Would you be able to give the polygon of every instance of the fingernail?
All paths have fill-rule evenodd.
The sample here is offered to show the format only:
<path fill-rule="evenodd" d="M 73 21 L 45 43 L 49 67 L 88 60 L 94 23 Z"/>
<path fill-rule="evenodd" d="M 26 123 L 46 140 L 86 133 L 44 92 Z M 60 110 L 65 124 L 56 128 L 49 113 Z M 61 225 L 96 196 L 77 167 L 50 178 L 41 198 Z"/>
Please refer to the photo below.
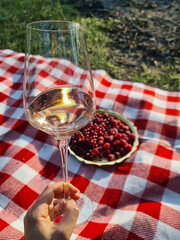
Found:
<path fill-rule="evenodd" d="M 77 193 L 75 194 L 77 198 L 81 198 L 81 197 L 80 193 Z"/>

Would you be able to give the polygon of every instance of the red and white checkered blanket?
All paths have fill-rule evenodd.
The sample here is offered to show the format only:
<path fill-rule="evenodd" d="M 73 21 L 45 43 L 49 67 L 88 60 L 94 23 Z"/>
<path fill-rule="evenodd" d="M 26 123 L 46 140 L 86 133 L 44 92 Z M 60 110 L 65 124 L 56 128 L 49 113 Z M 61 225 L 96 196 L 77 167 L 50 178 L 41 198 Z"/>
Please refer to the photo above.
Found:
<path fill-rule="evenodd" d="M 165 91 L 138 83 L 112 79 L 104 70 L 93 71 L 96 94 L 97 106 L 100 108 L 111 109 L 125 116 L 137 126 L 140 144 L 136 152 L 128 159 L 122 163 L 111 166 L 98 167 L 81 163 L 74 156 L 69 155 L 69 181 L 78 188 L 93 201 L 94 213 L 89 222 L 75 229 L 71 239 L 82 239 L 124 240 L 128 239 L 149 240 L 172 240 L 180 239 L 180 92 Z M 56 140 L 51 136 L 32 127 L 25 119 L 22 99 L 23 89 L 24 54 L 15 52 L 11 50 L 0 50 L 0 57 L 0 240 L 7 240 L 23 239 L 23 219 L 27 210 L 33 203 L 48 183 L 62 180 L 61 166 Z M 67 74 L 65 69 L 63 74 Z"/>

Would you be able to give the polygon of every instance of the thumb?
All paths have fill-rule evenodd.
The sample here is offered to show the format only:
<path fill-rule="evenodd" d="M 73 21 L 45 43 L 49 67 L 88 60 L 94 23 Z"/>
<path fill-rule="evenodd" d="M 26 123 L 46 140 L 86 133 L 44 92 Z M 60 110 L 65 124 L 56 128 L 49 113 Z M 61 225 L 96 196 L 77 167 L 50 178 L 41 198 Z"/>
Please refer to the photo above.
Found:
<path fill-rule="evenodd" d="M 79 210 L 77 206 L 76 207 L 76 203 L 73 199 L 69 199 L 65 207 L 63 216 L 60 222 L 57 226 L 57 231 L 61 234 L 63 234 L 64 238 L 65 239 L 69 239 L 72 234 L 79 216 Z"/>

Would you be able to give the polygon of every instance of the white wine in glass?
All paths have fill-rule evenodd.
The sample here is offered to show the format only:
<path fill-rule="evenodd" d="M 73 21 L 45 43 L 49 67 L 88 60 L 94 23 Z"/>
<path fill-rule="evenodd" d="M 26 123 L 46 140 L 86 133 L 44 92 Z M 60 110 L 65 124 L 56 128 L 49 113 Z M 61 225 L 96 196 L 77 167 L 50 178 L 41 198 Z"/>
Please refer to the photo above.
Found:
<path fill-rule="evenodd" d="M 55 21 L 42 21 L 29 23 L 27 26 L 27 46 L 25 60 L 24 85 L 24 94 L 23 92 L 25 114 L 26 118 L 32 126 L 56 137 L 59 146 L 63 172 L 64 184 L 64 202 L 68 201 L 69 197 L 68 186 L 68 145 L 72 135 L 91 121 L 95 113 L 95 96 L 93 80 L 91 70 L 85 37 L 85 33 L 82 27 L 77 23 L 62 21 Z M 93 209 L 92 204 L 89 198 L 81 193 L 82 197 L 76 202 L 80 209 L 80 213 L 77 225 L 81 224 L 88 220 L 92 214 Z"/>

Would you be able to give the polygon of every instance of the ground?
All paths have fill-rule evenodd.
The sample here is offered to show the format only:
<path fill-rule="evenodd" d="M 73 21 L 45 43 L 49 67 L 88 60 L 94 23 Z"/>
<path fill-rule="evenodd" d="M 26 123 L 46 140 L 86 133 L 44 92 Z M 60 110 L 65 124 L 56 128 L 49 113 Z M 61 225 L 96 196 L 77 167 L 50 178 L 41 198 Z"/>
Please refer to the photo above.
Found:
<path fill-rule="evenodd" d="M 131 75 L 137 75 L 143 72 L 147 72 L 148 68 L 155 72 L 155 74 L 161 74 L 167 70 L 165 66 L 167 65 L 177 73 L 176 77 L 166 84 L 173 84 L 175 90 L 180 90 L 179 84 L 180 86 L 179 74 L 180 70 L 179 66 L 180 48 L 180 19 L 179 14 L 180 4 L 176 1 L 163 0 L 159 1 L 141 0 L 143 1 L 135 0 L 131 1 L 125 0 L 117 0 L 113 1 L 107 0 L 101 1 L 79 0 L 78 2 L 79 8 L 85 16 L 95 16 L 101 19 L 109 19 L 109 23 L 108 34 L 112 40 L 111 44 L 113 49 L 111 57 L 114 64 L 126 70 L 126 79 L 135 78 Z M 116 72 L 112 71 L 110 74 L 116 78 Z M 168 88 L 165 83 L 164 84 L 164 88 Z"/>

